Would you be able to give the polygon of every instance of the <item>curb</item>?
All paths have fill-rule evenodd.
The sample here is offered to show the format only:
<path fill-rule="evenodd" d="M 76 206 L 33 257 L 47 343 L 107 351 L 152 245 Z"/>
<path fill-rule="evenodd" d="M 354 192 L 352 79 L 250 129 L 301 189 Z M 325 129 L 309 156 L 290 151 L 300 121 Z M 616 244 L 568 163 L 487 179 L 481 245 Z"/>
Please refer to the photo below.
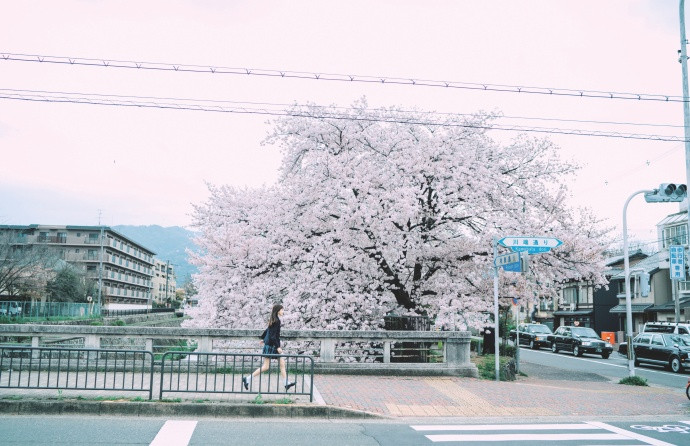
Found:
<path fill-rule="evenodd" d="M 228 418 L 269 418 L 273 417 L 290 418 L 358 419 L 375 418 L 387 418 L 380 415 L 368 412 L 323 405 L 314 406 L 306 405 L 245 404 L 228 404 L 218 403 L 212 404 L 190 403 L 137 402 L 125 401 L 91 401 L 69 400 L 52 401 L 40 400 L 22 400 L 8 401 L 4 400 L 0 406 L 0 414 L 25 415 L 88 415 L 111 416 L 132 416 L 136 417 L 157 416 L 177 417 L 182 416 Z"/>

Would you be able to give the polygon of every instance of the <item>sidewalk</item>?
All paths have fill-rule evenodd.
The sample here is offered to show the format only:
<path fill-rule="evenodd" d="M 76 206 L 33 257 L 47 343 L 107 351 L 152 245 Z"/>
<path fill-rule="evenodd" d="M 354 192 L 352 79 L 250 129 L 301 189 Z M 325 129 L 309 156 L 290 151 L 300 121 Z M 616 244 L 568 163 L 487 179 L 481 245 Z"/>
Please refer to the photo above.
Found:
<path fill-rule="evenodd" d="M 500 417 L 547 417 L 587 416 L 596 417 L 670 416 L 690 416 L 690 401 L 686 397 L 683 388 L 643 387 L 622 385 L 598 375 L 584 373 L 563 375 L 563 371 L 524 364 L 523 369 L 529 376 L 510 382 L 500 382 L 470 378 L 440 377 L 398 377 L 331 375 L 315 375 L 314 380 L 316 391 L 314 401 L 310 403 L 308 396 L 287 395 L 292 404 L 269 404 L 284 397 L 280 395 L 262 395 L 265 404 L 252 404 L 257 394 L 176 394 L 167 398 L 180 397 L 182 401 L 173 403 L 118 401 L 93 401 L 95 396 L 145 397 L 141 392 L 79 392 L 83 400 L 76 400 L 77 391 L 64 391 L 62 400 L 56 398 L 58 391 L 51 390 L 0 389 L 0 413 L 74 413 L 184 416 L 245 417 L 314 417 L 337 418 L 368 417 L 397 418 L 450 417 L 477 418 Z"/>

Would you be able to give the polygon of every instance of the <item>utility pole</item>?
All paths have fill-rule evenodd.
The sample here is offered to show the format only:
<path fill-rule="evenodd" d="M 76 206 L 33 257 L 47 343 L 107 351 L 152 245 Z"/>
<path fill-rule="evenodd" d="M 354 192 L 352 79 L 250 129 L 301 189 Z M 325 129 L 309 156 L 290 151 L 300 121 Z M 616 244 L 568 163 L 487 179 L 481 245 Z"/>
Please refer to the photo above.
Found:
<path fill-rule="evenodd" d="M 170 262 L 168 259 L 166 262 L 166 269 L 165 274 L 166 272 L 165 295 L 165 299 L 166 305 L 168 302 L 168 287 L 169 283 L 170 267 Z"/>
<path fill-rule="evenodd" d="M 100 227 L 100 251 L 99 258 L 98 281 L 98 299 L 99 311 L 103 310 L 102 309 L 102 300 L 103 268 L 104 247 L 103 243 L 104 233 L 104 229 L 101 223 L 101 209 L 98 210 L 99 215 L 98 219 L 98 223 Z"/>
<path fill-rule="evenodd" d="M 685 26 L 685 13 L 684 0 L 679 0 L 680 36 L 680 55 L 679 62 L 681 63 L 682 71 L 683 110 L 684 114 L 685 157 L 686 159 L 686 184 L 690 184 L 690 103 L 688 102 L 690 97 L 688 85 L 687 51 L 686 46 L 687 42 Z M 679 323 L 679 291 L 675 295 L 675 322 Z M 687 212 L 686 217 L 686 223 L 690 223 L 690 199 L 686 199 Z M 690 236 L 686 233 L 686 243 L 690 251 Z M 677 285 L 673 283 L 674 291 Z"/>

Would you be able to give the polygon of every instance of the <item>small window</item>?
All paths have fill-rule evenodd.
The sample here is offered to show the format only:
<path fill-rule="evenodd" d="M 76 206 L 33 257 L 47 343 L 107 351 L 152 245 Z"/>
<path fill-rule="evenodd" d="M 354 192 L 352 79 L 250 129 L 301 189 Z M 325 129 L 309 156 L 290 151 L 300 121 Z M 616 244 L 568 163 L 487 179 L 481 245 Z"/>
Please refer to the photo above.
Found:
<path fill-rule="evenodd" d="M 655 335 L 652 337 L 651 344 L 654 345 L 663 346 L 664 344 L 663 340 L 661 335 Z"/>

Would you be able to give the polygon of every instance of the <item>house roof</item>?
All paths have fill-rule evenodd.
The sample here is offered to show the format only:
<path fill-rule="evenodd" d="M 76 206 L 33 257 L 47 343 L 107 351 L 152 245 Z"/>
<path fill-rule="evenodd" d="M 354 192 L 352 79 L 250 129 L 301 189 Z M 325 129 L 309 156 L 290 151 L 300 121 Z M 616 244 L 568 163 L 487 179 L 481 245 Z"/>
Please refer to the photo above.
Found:
<path fill-rule="evenodd" d="M 643 313 L 649 310 L 654 305 L 650 304 L 632 304 L 631 307 L 632 313 Z M 619 304 L 609 310 L 610 313 L 626 313 L 626 305 L 621 305 Z"/>
<path fill-rule="evenodd" d="M 554 311 L 553 314 L 555 316 L 574 316 L 585 315 L 589 315 L 593 313 L 593 310 L 589 309 L 590 310 L 572 310 L 574 311 L 564 310 Z"/>
<path fill-rule="evenodd" d="M 663 251 L 654 253 L 643 259 L 631 266 L 631 270 L 635 269 L 636 270 L 642 269 L 645 273 L 653 274 L 659 270 L 659 264 L 664 261 L 668 260 L 668 251 Z M 623 280 L 625 277 L 625 273 L 624 269 L 618 269 L 616 274 L 612 274 L 610 279 L 614 280 L 618 279 Z"/>
<path fill-rule="evenodd" d="M 687 221 L 687 211 L 682 211 L 677 213 L 666 216 L 663 220 L 658 223 L 657 226 L 662 226 L 671 225 L 682 222 Z"/>
<path fill-rule="evenodd" d="M 675 302 L 671 301 L 660 305 L 655 305 L 646 311 L 653 312 L 671 312 L 675 310 Z M 679 302 L 679 307 L 682 309 L 688 307 L 690 304 L 690 296 L 685 298 L 681 298 Z"/>

